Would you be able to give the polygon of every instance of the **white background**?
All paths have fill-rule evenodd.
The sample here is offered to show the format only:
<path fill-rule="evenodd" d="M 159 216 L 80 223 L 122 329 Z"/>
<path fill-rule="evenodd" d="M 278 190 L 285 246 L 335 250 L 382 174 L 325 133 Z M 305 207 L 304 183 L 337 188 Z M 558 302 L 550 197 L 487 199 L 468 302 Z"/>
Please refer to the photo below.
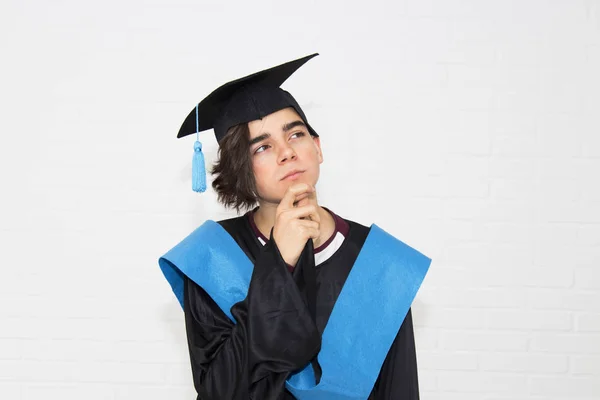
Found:
<path fill-rule="evenodd" d="M 342 216 L 368 225 L 374 222 L 432 258 L 432 268 L 414 304 L 422 400 L 596 400 L 600 399 L 600 4 L 597 0 L 446 1 L 442 0 L 381 1 L 211 2 L 177 0 L 81 2 L 83 1 L 9 1 L 0 5 L 0 186 L 0 237 L 2 260 L 0 284 L 0 399 L 194 399 L 182 313 L 158 267 L 157 259 L 203 221 L 235 215 L 222 209 L 211 190 L 202 196 L 191 191 L 191 164 L 194 137 L 175 140 L 180 124 L 196 103 L 222 83 L 315 52 L 320 52 L 282 86 L 294 94 L 322 139 L 325 158 L 318 188 L 320 201 Z M 211 131 L 201 135 L 209 163 L 215 160 L 217 144 Z"/>

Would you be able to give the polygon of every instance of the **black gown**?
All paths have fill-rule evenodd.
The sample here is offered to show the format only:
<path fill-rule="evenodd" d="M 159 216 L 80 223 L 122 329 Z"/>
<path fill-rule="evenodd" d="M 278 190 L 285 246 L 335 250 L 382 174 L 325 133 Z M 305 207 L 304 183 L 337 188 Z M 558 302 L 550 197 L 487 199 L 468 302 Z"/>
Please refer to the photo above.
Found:
<path fill-rule="evenodd" d="M 284 386 L 289 375 L 312 362 L 319 380 L 320 368 L 316 360 L 321 344 L 321 336 L 335 302 L 369 232 L 369 228 L 347 219 L 350 229 L 340 248 L 328 259 L 315 267 L 312 246 L 306 245 L 294 270 L 290 273 L 272 237 L 264 246 L 259 242 L 252 229 L 247 216 L 242 216 L 218 222 L 233 238 L 254 264 L 247 297 L 232 307 L 231 312 L 237 323 L 233 323 L 202 288 L 186 276 L 184 287 L 184 307 L 186 328 L 194 385 L 198 394 L 197 400 L 282 400 L 295 398 Z M 377 380 L 368 399 L 419 400 L 419 392 L 412 316 L 410 309 L 386 357 Z"/>

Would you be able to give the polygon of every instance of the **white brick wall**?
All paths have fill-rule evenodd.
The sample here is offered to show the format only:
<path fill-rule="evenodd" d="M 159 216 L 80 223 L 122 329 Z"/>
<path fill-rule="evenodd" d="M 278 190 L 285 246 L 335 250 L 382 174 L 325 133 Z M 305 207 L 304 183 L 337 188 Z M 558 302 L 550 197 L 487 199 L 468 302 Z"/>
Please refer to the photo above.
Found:
<path fill-rule="evenodd" d="M 0 5 L 1 55 L 0 237 L 3 264 L 0 280 L 0 400 L 53 399 L 194 399 L 182 315 L 158 269 L 157 258 L 205 219 L 231 216 L 216 203 L 214 193 L 195 195 L 189 187 L 193 138 L 174 140 L 178 127 L 194 104 L 219 84 L 247 73 L 317 51 L 321 53 L 284 85 L 300 102 L 322 138 L 325 156 L 319 190 L 321 202 L 344 216 L 366 224 L 377 223 L 435 259 L 414 307 L 422 400 L 600 400 L 600 56 L 600 2 L 596 0 L 447 1 L 421 0 L 358 2 L 211 2 L 195 1 L 21 2 L 12 0 Z M 202 135 L 209 162 L 215 159 L 217 146 L 211 134 Z"/>

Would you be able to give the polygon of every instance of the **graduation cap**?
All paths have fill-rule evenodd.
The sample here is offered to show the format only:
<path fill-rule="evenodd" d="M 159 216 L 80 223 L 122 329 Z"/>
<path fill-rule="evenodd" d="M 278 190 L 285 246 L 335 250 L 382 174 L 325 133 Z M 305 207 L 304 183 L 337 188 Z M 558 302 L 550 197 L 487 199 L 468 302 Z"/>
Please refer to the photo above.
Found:
<path fill-rule="evenodd" d="M 206 175 L 202 147 L 198 133 L 212 128 L 219 144 L 229 129 L 233 126 L 262 118 L 272 113 L 288 107 L 293 107 L 305 123 L 311 135 L 319 136 L 309 124 L 305 115 L 300 106 L 290 93 L 280 88 L 281 84 L 287 80 L 293 73 L 309 60 L 319 54 L 315 53 L 311 55 L 270 68 L 227 83 L 219 87 L 204 99 L 192 110 L 184 121 L 178 133 L 177 138 L 196 133 L 196 141 L 194 147 L 192 182 L 193 191 L 204 192 L 206 188 Z"/>

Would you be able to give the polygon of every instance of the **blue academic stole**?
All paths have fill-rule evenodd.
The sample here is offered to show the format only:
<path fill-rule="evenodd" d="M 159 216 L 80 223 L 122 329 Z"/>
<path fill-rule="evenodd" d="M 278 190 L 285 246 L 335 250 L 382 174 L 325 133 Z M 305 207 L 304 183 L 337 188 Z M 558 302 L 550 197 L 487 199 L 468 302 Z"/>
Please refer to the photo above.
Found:
<path fill-rule="evenodd" d="M 335 304 L 323 333 L 321 350 L 318 355 L 318 361 L 322 369 L 321 381 L 317 384 L 311 363 L 302 370 L 291 375 L 286 382 L 286 388 L 299 400 L 334 400 L 367 399 L 379 374 L 382 365 L 431 263 L 430 259 L 373 224 L 362 248 L 348 276 Z M 159 266 L 183 308 L 184 274 L 204 289 L 227 316 L 235 323 L 230 311 L 233 305 L 246 298 L 253 269 L 253 264 L 236 242 L 222 226 L 209 219 L 167 253 L 159 259 Z"/>

